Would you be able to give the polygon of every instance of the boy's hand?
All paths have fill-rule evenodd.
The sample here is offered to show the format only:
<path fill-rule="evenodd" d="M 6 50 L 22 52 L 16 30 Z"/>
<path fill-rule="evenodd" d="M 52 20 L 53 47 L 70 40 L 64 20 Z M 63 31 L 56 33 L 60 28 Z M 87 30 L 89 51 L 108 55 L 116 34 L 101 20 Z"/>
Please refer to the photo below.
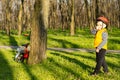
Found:
<path fill-rule="evenodd" d="M 97 48 L 96 47 L 96 52 L 99 53 L 99 49 Z"/>

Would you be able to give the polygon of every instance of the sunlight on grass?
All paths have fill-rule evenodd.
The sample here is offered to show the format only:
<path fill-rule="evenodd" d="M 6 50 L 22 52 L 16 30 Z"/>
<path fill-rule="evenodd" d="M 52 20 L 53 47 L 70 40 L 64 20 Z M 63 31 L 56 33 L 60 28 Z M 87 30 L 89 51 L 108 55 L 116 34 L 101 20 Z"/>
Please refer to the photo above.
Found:
<path fill-rule="evenodd" d="M 94 35 L 92 35 L 89 29 L 81 29 L 83 30 L 77 29 L 75 36 L 74 34 L 74 36 L 70 36 L 70 34 L 69 30 L 64 31 L 60 30 L 50 30 L 49 28 L 48 33 L 47 37 L 48 37 L 47 43 L 47 47 L 64 48 L 82 48 L 93 49 L 94 47 L 93 48 L 94 40 Z M 16 46 L 20 45 L 30 42 L 29 37 L 23 36 L 24 35 L 19 36 L 15 35 L 12 34 L 10 37 L 2 33 L 0 33 L 0 45 L 9 45 L 7 46 L 12 45 Z M 108 49 L 115 50 L 120 50 L 120 39 L 119 35 L 120 33 L 119 29 L 114 29 L 111 31 L 108 30 L 109 34 L 108 43 Z M 27 33 L 29 33 L 28 31 Z"/>
<path fill-rule="evenodd" d="M 9 46 L 9 45 L 16 46 L 24 44 L 29 42 L 29 41 L 28 37 L 23 36 L 11 35 L 12 36 L 2 35 L 1 33 L 0 38 L 0 45 L 4 45 Z"/>
<path fill-rule="evenodd" d="M 119 73 L 120 75 L 119 65 L 120 59 L 119 61 L 120 55 L 120 54 L 109 54 L 109 52 L 106 56 L 106 58 L 110 72 L 110 74 L 109 75 L 105 75 L 102 70 L 102 68 L 100 74 L 97 76 L 96 77 L 88 75 L 94 70 L 95 64 L 95 54 L 94 52 L 90 53 L 80 52 L 79 51 L 73 52 L 64 52 L 54 51 L 48 50 L 47 53 L 47 59 L 43 62 L 40 64 L 33 65 L 31 66 L 24 63 L 18 63 L 13 60 L 14 54 L 15 56 L 15 51 L 13 50 L 6 50 L 2 49 L 1 51 L 0 49 L 0 66 L 1 64 L 0 71 L 0 79 L 3 80 L 89 80 L 87 79 L 92 80 L 117 80 L 120 78 Z"/>
<path fill-rule="evenodd" d="M 43 62 L 40 64 L 33 65 L 31 66 L 24 63 L 18 63 L 13 60 L 14 55 L 15 57 L 15 52 L 14 50 L 10 50 L 0 49 L 0 80 L 119 80 L 120 76 L 120 65 L 119 67 L 120 61 L 120 54 L 106 54 L 106 61 L 107 61 L 110 72 L 110 74 L 108 75 L 104 74 L 101 68 L 101 71 L 99 75 L 94 77 L 89 75 L 94 69 L 96 63 L 95 60 L 95 53 L 93 52 L 78 52 L 80 51 L 72 52 L 64 52 L 48 50 L 47 53 L 47 59 Z M 78 30 L 74 36 L 70 36 L 69 31 L 53 30 L 49 30 L 48 33 L 48 40 L 47 47 L 53 48 L 52 47 L 58 48 L 56 47 L 67 48 L 85 48 L 89 49 L 94 48 L 93 45 L 94 39 L 94 35 L 92 35 L 88 29 L 86 30 Z M 0 36 L 0 45 L 5 45 L 9 46 L 10 45 L 19 46 L 21 45 L 29 42 L 29 38 L 22 35 L 20 36 L 14 35 L 8 36 L 4 34 L 1 33 Z M 119 50 L 120 50 L 120 39 L 119 35 L 120 31 L 118 30 L 112 30 L 114 31 L 109 31 L 108 48 L 108 49 Z"/>
<path fill-rule="evenodd" d="M 52 32 L 52 30 L 48 31 L 48 47 L 54 47 L 69 48 L 82 48 L 93 49 L 94 47 L 93 48 L 94 40 L 94 35 L 91 34 L 89 29 L 85 29 L 81 30 L 78 29 L 76 32 L 76 34 L 74 36 L 66 35 L 68 31 L 53 30 Z M 108 49 L 115 50 L 120 50 L 120 45 L 119 47 L 120 43 L 120 38 L 119 36 L 120 32 L 117 28 L 117 30 L 115 29 L 114 31 L 114 28 L 112 32 L 108 30 L 109 34 L 108 43 Z"/>

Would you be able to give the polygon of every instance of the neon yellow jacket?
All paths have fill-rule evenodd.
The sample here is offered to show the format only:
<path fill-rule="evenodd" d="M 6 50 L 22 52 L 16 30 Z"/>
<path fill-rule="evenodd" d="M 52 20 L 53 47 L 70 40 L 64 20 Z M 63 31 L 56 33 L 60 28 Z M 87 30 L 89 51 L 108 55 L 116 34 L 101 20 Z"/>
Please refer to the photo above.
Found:
<path fill-rule="evenodd" d="M 102 36 L 103 32 L 107 32 L 108 31 L 104 28 L 98 31 L 97 32 L 95 36 L 94 45 L 95 48 L 99 46 L 101 44 L 103 40 Z M 107 49 L 107 41 L 102 47 L 103 49 Z"/>

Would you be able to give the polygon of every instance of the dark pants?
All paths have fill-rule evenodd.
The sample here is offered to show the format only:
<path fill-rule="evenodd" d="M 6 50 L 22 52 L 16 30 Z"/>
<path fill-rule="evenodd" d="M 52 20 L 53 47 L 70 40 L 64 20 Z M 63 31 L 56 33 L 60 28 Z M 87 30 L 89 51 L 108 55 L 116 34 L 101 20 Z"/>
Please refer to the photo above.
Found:
<path fill-rule="evenodd" d="M 97 61 L 96 66 L 94 72 L 94 73 L 98 74 L 96 73 L 99 73 L 101 66 L 103 66 L 103 70 L 104 72 L 108 72 L 108 69 L 105 59 L 106 50 L 105 49 L 101 49 L 98 54 L 96 51 L 96 63 Z"/>

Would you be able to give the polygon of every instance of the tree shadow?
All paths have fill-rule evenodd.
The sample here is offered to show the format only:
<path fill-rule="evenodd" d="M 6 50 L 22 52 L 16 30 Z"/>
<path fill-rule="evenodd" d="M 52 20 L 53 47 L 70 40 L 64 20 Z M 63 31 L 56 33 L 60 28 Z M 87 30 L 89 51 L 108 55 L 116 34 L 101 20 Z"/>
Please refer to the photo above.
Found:
<path fill-rule="evenodd" d="M 30 69 L 30 66 L 27 64 L 23 63 L 24 68 L 29 76 L 30 79 L 33 80 L 39 80 L 41 78 L 37 78 L 36 75 L 34 75 Z"/>
<path fill-rule="evenodd" d="M 14 37 L 13 36 L 9 36 L 9 41 L 10 45 L 14 46 L 18 46 L 18 44 Z"/>
<path fill-rule="evenodd" d="M 120 33 L 118 30 L 112 29 L 114 30 L 107 32 L 111 35 L 109 36 L 119 37 L 119 33 Z"/>
<path fill-rule="evenodd" d="M 61 54 L 66 54 L 74 56 L 78 56 L 83 58 L 88 59 L 91 61 L 92 61 L 96 62 L 96 58 L 91 56 L 82 55 L 78 54 L 74 54 L 69 52 L 61 51 L 63 52 L 59 51 L 60 52 L 62 53 L 58 54 L 60 53 L 51 53 L 51 54 L 63 57 L 64 59 L 68 59 L 68 60 L 76 63 L 83 66 L 81 67 L 84 69 L 89 69 L 87 68 L 92 69 L 94 68 L 87 65 L 85 65 L 85 64 L 80 62 L 77 60 L 73 58 L 73 59 L 63 55 Z M 115 64 L 111 62 L 106 59 L 106 61 L 108 65 L 108 67 L 112 68 L 113 70 L 114 68 L 119 69 L 120 67 L 120 66 Z M 115 57 L 115 54 L 112 56 L 118 59 L 120 58 L 120 55 L 118 54 L 117 53 Z M 108 54 L 104 57 L 111 57 L 111 54 Z M 94 54 L 92 52 L 89 54 Z M 119 60 L 118 64 L 120 62 Z M 89 70 L 89 72 L 90 72 L 90 71 Z"/>
<path fill-rule="evenodd" d="M 28 64 L 23 63 L 22 66 L 23 64 L 24 68 L 29 76 L 31 80 L 40 80 L 34 75 L 33 75 Z M 14 46 L 18 46 L 18 44 L 14 37 L 13 36 L 9 36 L 9 39 L 10 45 Z M 17 54 L 13 53 L 14 56 Z"/>
<path fill-rule="evenodd" d="M 106 56 L 111 58 L 112 57 L 119 59 L 120 58 L 120 54 L 115 54 L 107 53 Z"/>
<path fill-rule="evenodd" d="M 109 42 L 113 44 L 115 43 L 116 45 L 116 43 L 120 44 L 120 40 L 118 39 L 109 39 Z"/>
<path fill-rule="evenodd" d="M 108 66 L 112 68 L 113 69 L 118 68 L 119 70 L 120 66 L 118 65 L 117 65 L 113 62 L 107 61 Z M 119 57 L 120 59 L 120 54 L 107 54 L 106 57 L 108 57 L 112 59 L 112 57 L 113 57 L 119 60 L 118 63 L 120 63 Z M 113 60 L 114 60 L 114 59 L 113 58 Z"/>
<path fill-rule="evenodd" d="M 13 73 L 13 72 L 8 62 L 5 58 L 5 57 L 1 51 L 0 52 L 0 80 L 14 80 Z"/>
<path fill-rule="evenodd" d="M 48 38 L 59 43 L 63 46 L 60 47 L 67 48 L 67 45 L 70 45 L 71 48 L 79 48 L 80 46 L 81 45 L 74 44 L 65 40 L 60 39 Z"/>
<path fill-rule="evenodd" d="M 18 62 L 18 64 L 21 64 L 20 66 L 23 66 L 23 67 L 25 71 L 23 71 L 28 74 L 28 76 L 29 76 L 30 80 L 39 80 L 40 78 L 35 77 L 37 76 L 33 74 L 30 68 L 32 67 L 27 64 L 24 61 L 23 63 L 20 63 Z M 14 51 L 12 50 L 11 52 L 12 52 L 12 55 L 15 55 Z M 3 79 L 3 80 L 14 80 L 14 79 Z M 2 62 L 0 62 L 1 64 Z M 17 62 L 16 62 L 17 65 Z M 0 79 L 1 79 L 1 76 Z M 8 69 L 9 70 L 9 68 Z M 14 57 L 13 58 L 14 58 Z M 0 58 L 1 59 L 1 58 Z M 0 60 L 1 61 L 1 60 Z M 0 68 L 1 68 L 1 67 Z M 1 71 L 1 70 L 0 71 Z"/>
<path fill-rule="evenodd" d="M 49 53 L 55 55 L 55 56 L 59 56 L 69 61 L 70 62 L 72 62 L 78 65 L 83 69 L 85 70 L 88 69 L 92 68 L 92 67 L 86 64 L 85 64 L 82 62 L 74 58 L 71 58 L 67 56 L 57 53 Z"/>
<path fill-rule="evenodd" d="M 64 80 L 64 79 L 69 77 L 69 76 L 73 75 L 77 78 L 80 79 L 78 78 L 83 79 L 85 79 L 80 75 L 82 74 L 78 73 L 70 68 L 67 67 L 57 62 L 52 58 L 48 57 L 47 60 L 53 65 L 48 65 L 44 64 L 42 67 L 53 73 L 53 75 L 57 78 L 63 78 L 59 80 Z M 65 74 L 60 73 L 60 72 L 55 70 L 53 67 L 54 66 L 60 68 L 64 71 L 68 72 L 69 74 L 66 76 L 62 76 Z M 61 76 L 63 77 L 60 77 Z"/>
<path fill-rule="evenodd" d="M 120 66 L 117 65 L 111 62 L 106 59 L 106 61 L 108 65 L 108 67 L 111 67 L 112 69 L 115 68 L 120 68 Z M 95 58 L 90 56 L 80 55 L 82 57 L 93 61 L 97 61 L 96 60 Z M 107 55 L 104 57 L 109 57 Z M 118 58 L 119 60 L 119 57 Z M 118 63 L 119 63 L 119 62 L 118 61 Z"/>

